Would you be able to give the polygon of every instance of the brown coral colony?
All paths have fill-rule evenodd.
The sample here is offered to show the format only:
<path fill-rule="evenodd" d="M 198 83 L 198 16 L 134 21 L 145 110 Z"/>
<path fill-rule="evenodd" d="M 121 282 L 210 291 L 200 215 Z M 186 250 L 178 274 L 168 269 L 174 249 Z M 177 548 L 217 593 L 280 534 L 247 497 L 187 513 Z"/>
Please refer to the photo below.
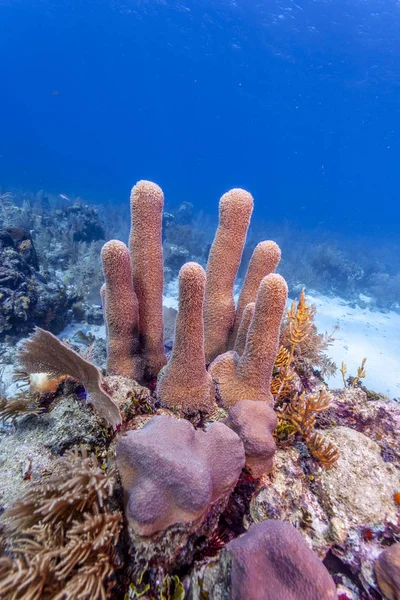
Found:
<path fill-rule="evenodd" d="M 272 241 L 261 241 L 254 250 L 237 304 L 234 300 L 234 286 L 242 256 L 253 207 L 253 198 L 246 190 L 232 189 L 221 197 L 219 208 L 219 223 L 206 268 L 192 261 L 183 265 L 179 274 L 179 304 L 172 350 L 168 363 L 164 349 L 162 220 L 164 197 L 161 188 L 152 182 L 139 181 L 131 192 L 131 229 L 128 246 L 115 239 L 104 244 L 101 255 L 105 281 L 101 293 L 107 340 L 107 376 L 51 334 L 38 328 L 19 354 L 26 372 L 44 371 L 57 375 L 68 375 L 84 383 L 95 409 L 111 426 L 112 454 L 120 475 L 124 499 L 126 557 L 134 572 L 139 560 L 154 569 L 148 586 L 153 592 L 160 577 L 178 587 L 179 578 L 169 575 L 181 567 L 189 567 L 211 539 L 218 539 L 218 528 L 232 497 L 242 482 L 242 468 L 252 487 L 273 470 L 274 457 L 283 429 L 290 436 L 300 436 L 312 455 L 325 467 L 331 467 L 338 458 L 338 450 L 313 429 L 319 413 L 331 405 L 331 396 L 324 389 L 312 395 L 294 388 L 296 353 L 313 329 L 313 313 L 301 293 L 299 304 L 293 303 L 284 323 L 288 293 L 286 280 L 275 272 L 281 256 L 280 248 Z M 41 571 L 32 579 L 39 587 L 38 600 L 42 589 L 60 599 L 76 600 L 88 597 L 80 594 L 92 560 L 98 571 L 90 571 L 89 588 L 99 587 L 91 598 L 107 599 L 114 583 L 115 544 L 119 538 L 122 516 L 110 508 L 115 474 L 104 475 L 97 461 L 83 450 L 58 464 L 59 473 L 30 491 L 6 515 L 23 541 L 40 529 L 40 562 L 47 565 L 50 551 L 54 564 L 44 576 Z M 304 546 L 300 536 L 290 524 L 269 520 L 266 526 L 250 528 L 249 532 L 226 547 L 232 563 L 230 599 L 283 598 L 335 599 L 335 586 L 320 559 Z M 20 552 L 17 539 L 16 559 L 0 559 L 0 590 L 28 600 L 25 574 L 32 560 L 28 551 Z M 147 413 L 131 416 L 112 393 L 110 383 L 113 378 L 147 385 L 151 390 Z M 257 571 L 272 570 L 275 588 L 267 581 L 255 582 L 251 566 Z M 57 554 L 52 545 L 50 525 L 57 521 L 60 530 Z M 304 565 L 319 575 L 312 586 L 302 574 Z M 280 543 L 279 552 L 264 541 L 273 534 Z M 249 577 L 248 592 L 242 592 L 239 572 Z M 87 539 L 87 558 L 80 549 L 84 532 Z M 0 408 L 7 416 L 14 408 L 3 402 Z M 75 563 L 68 555 L 70 547 L 77 553 Z M 127 598 L 143 596 L 137 588 Z M 283 571 L 289 563 L 295 578 Z M 280 564 L 275 574 L 273 564 L 277 556 Z M 135 578 L 142 585 L 143 572 Z M 65 515 L 70 509 L 72 516 L 69 521 Z M 16 572 L 23 575 L 14 582 Z M 62 487 L 62 502 L 57 485 Z"/>

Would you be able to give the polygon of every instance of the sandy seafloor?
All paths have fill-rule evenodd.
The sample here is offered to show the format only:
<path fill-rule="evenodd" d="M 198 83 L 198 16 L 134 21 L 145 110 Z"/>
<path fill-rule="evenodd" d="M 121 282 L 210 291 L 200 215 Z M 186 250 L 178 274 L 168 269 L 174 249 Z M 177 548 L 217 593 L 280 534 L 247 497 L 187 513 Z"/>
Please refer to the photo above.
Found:
<path fill-rule="evenodd" d="M 369 389 L 400 400 L 400 314 L 393 311 L 380 312 L 367 307 L 363 308 L 348 302 L 338 297 L 331 298 L 326 296 L 308 293 L 307 300 L 317 306 L 316 321 L 318 332 L 331 331 L 335 325 L 339 325 L 339 330 L 334 333 L 335 342 L 329 348 L 327 353 L 336 363 L 339 368 L 343 360 L 347 367 L 347 374 L 355 376 L 363 358 L 367 357 L 364 385 Z M 337 374 L 328 380 L 330 387 L 341 387 L 343 383 L 341 374 L 338 369 Z"/>
<path fill-rule="evenodd" d="M 334 334 L 334 341 L 326 353 L 334 360 L 338 367 L 336 375 L 328 380 L 329 388 L 343 388 L 343 381 L 339 369 L 343 360 L 347 367 L 347 374 L 355 376 L 363 358 L 367 357 L 366 368 L 367 374 L 363 382 L 368 389 L 400 400 L 400 314 L 393 311 L 382 312 L 367 306 L 368 298 L 362 297 L 362 307 L 338 297 L 329 297 L 311 291 L 306 295 L 308 303 L 317 305 L 316 322 L 319 333 L 331 333 L 336 325 L 340 327 Z M 80 324 L 71 324 L 58 337 L 67 338 L 79 329 L 90 330 L 98 337 L 105 337 L 105 326 L 84 326 Z M 163 305 L 178 309 L 178 290 L 177 281 L 173 281 L 167 287 Z M 3 375 L 6 385 L 6 397 L 11 397 L 16 391 L 15 384 L 12 380 L 12 366 L 8 364 Z"/>

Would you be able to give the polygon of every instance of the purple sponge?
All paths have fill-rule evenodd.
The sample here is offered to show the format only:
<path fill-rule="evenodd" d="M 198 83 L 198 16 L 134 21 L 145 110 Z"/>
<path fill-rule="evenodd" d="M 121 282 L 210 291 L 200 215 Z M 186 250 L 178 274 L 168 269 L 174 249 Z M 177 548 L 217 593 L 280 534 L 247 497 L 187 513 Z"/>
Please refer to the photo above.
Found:
<path fill-rule="evenodd" d="M 228 544 L 227 549 L 232 558 L 231 575 L 231 600 L 238 600 L 337 600 L 337 593 L 335 584 L 329 573 L 317 555 L 309 548 L 301 535 L 294 527 L 287 523 L 275 520 L 268 520 L 251 526 L 246 534 L 234 540 Z"/>
<path fill-rule="evenodd" d="M 244 448 L 239 436 L 223 424 L 218 422 L 210 424 L 206 431 L 196 430 L 190 422 L 165 415 L 153 417 L 142 429 L 129 432 L 118 441 L 116 448 L 117 465 L 120 471 L 126 498 L 126 515 L 130 526 L 134 533 L 140 536 L 150 536 L 157 532 L 165 531 L 169 526 L 179 523 L 190 523 L 201 518 L 215 501 L 230 494 L 236 484 L 245 462 Z"/>

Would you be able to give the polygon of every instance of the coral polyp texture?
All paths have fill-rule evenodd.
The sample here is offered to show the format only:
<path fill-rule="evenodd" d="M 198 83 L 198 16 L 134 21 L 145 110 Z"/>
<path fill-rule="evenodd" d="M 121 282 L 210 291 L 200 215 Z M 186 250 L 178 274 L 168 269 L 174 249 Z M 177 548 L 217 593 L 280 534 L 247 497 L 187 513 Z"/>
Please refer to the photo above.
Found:
<path fill-rule="evenodd" d="M 275 520 L 268 520 L 262 523 L 251 526 L 247 533 L 229 543 L 226 550 L 231 557 L 231 583 L 232 589 L 230 600 L 337 600 L 337 593 L 335 583 L 323 563 L 307 545 L 300 533 L 290 524 Z"/>
<path fill-rule="evenodd" d="M 206 275 L 204 269 L 197 263 L 189 262 L 182 267 L 179 274 L 179 309 L 176 321 L 174 343 L 171 356 L 163 374 L 157 385 L 157 394 L 163 405 L 172 408 L 180 409 L 185 413 L 193 413 L 200 410 L 207 413 L 211 412 L 216 408 L 214 398 L 214 386 L 210 375 L 206 369 L 204 346 L 203 306 L 206 281 Z"/>
<path fill-rule="evenodd" d="M 221 423 L 213 423 L 208 426 L 206 431 L 196 430 L 189 421 L 162 415 L 153 417 L 141 430 L 130 431 L 118 441 L 116 448 L 117 465 L 121 474 L 126 500 L 126 514 L 130 528 L 139 536 L 149 536 L 155 533 L 164 531 L 172 525 L 179 523 L 191 523 L 200 519 L 210 509 L 211 505 L 223 497 L 227 497 L 234 488 L 245 462 L 244 448 L 240 439 L 233 431 Z"/>
<path fill-rule="evenodd" d="M 102 263 L 105 280 L 105 286 L 102 291 L 103 310 L 107 329 L 107 374 L 112 375 L 120 375 L 136 379 L 142 379 L 141 357 L 139 355 L 139 309 L 138 300 L 133 287 L 130 252 L 124 243 L 116 240 L 111 240 L 104 245 L 101 252 Z"/>
<path fill-rule="evenodd" d="M 236 335 L 235 342 L 233 350 L 239 355 L 242 355 L 246 344 L 248 330 L 254 314 L 255 302 L 250 302 L 245 308 L 242 314 L 241 321 Z"/>
<path fill-rule="evenodd" d="M 130 200 L 131 212 L 131 229 L 129 243 L 132 265 L 133 286 L 139 302 L 139 340 L 141 351 L 143 355 L 145 375 L 149 378 L 156 376 L 159 371 L 166 363 L 163 342 L 163 319 L 162 300 L 164 279 L 162 241 L 162 220 L 164 196 L 160 187 L 154 183 L 143 180 L 137 183 L 132 189 Z"/>
<path fill-rule="evenodd" d="M 228 337 L 235 320 L 235 304 L 233 294 L 234 283 L 240 264 L 254 203 L 251 194 L 241 189 L 232 189 L 221 197 L 219 207 L 219 225 L 211 248 L 206 271 L 207 275 L 204 314 L 205 338 L 205 352 L 207 364 L 211 362 L 216 356 L 227 350 Z"/>
<path fill-rule="evenodd" d="M 253 317 L 249 327 L 244 350 L 241 357 L 234 351 L 229 351 L 217 357 L 210 366 L 209 371 L 217 386 L 219 396 L 223 405 L 228 408 L 243 400 L 265 401 L 273 406 L 273 397 L 270 390 L 273 369 L 279 346 L 279 334 L 287 300 L 287 285 L 283 277 L 277 274 L 270 274 L 263 278 L 258 291 Z"/>
<path fill-rule="evenodd" d="M 257 245 L 252 255 L 245 278 L 239 297 L 236 312 L 235 321 L 230 336 L 229 349 L 234 346 L 239 327 L 240 327 L 244 311 L 248 304 L 255 302 L 258 290 L 261 282 L 264 277 L 274 272 L 281 258 L 281 251 L 278 245 L 272 241 L 263 241 Z"/>

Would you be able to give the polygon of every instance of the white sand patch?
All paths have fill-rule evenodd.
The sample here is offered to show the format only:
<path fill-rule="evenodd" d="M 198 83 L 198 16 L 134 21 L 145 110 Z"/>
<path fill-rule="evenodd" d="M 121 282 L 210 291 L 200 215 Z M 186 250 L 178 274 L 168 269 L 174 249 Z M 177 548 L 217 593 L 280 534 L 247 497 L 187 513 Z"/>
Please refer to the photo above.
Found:
<path fill-rule="evenodd" d="M 313 293 L 307 293 L 307 300 L 317 306 L 316 323 L 319 332 L 327 331 L 331 333 L 336 324 L 341 328 L 334 334 L 335 342 L 329 348 L 327 353 L 336 363 L 339 369 L 343 360 L 346 364 L 348 375 L 355 376 L 363 358 L 367 357 L 366 368 L 367 375 L 364 381 L 366 387 L 377 392 L 386 394 L 390 397 L 400 398 L 400 315 L 392 311 L 385 313 L 371 310 L 367 308 L 353 307 L 339 297 L 331 298 Z M 339 372 L 327 382 L 332 387 L 343 387 L 341 373 Z"/>

